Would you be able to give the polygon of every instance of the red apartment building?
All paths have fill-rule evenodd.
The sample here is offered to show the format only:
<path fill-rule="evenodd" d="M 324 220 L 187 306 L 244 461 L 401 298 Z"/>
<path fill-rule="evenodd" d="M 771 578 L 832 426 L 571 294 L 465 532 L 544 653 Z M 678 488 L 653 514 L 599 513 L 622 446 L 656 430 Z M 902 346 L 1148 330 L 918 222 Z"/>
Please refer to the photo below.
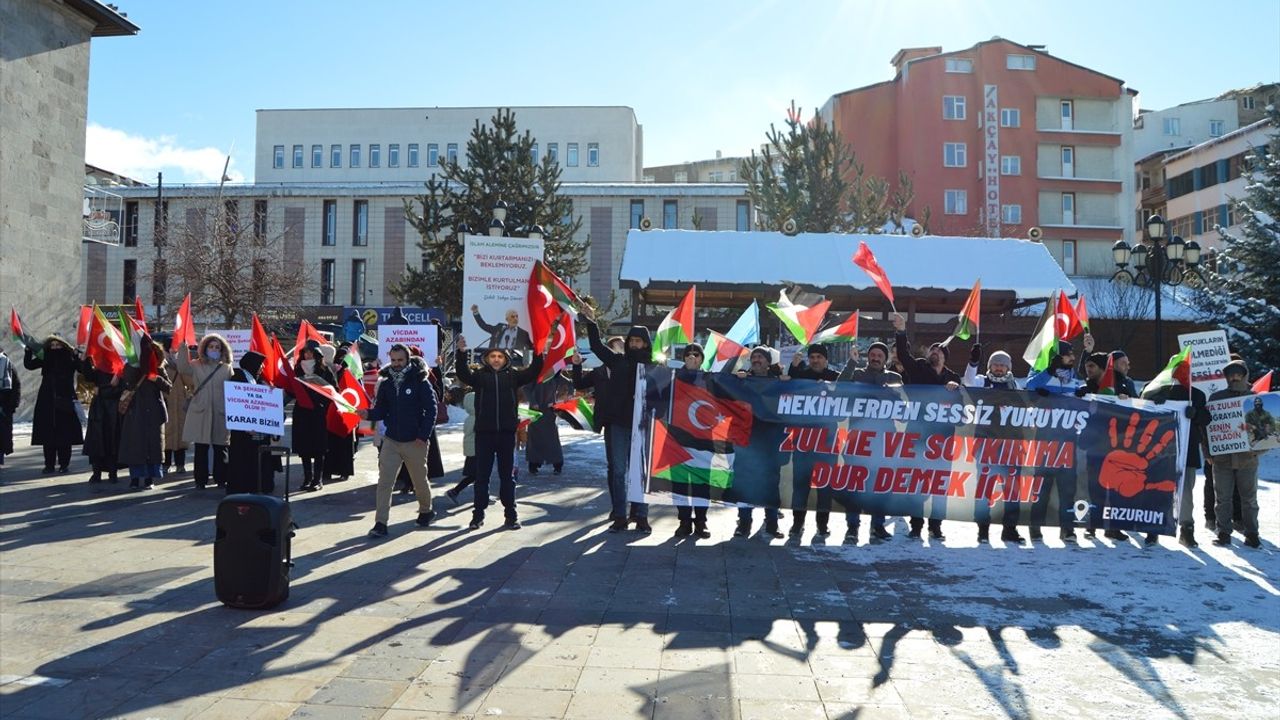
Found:
<path fill-rule="evenodd" d="M 919 219 L 926 207 L 930 209 L 929 232 L 940 235 L 1026 237 L 1033 226 L 1041 229 L 1044 242 L 1069 275 L 1109 275 L 1115 271 L 1109 247 L 1130 232 L 1133 202 L 1132 109 L 1134 91 L 1125 88 L 1123 81 L 1050 55 L 1042 48 L 995 38 L 963 50 L 943 53 L 940 47 L 902 49 L 890 60 L 897 72 L 891 80 L 833 95 L 822 108 L 822 115 L 842 133 L 870 174 L 895 182 L 900 170 L 913 180 L 916 195 L 910 215 Z"/>

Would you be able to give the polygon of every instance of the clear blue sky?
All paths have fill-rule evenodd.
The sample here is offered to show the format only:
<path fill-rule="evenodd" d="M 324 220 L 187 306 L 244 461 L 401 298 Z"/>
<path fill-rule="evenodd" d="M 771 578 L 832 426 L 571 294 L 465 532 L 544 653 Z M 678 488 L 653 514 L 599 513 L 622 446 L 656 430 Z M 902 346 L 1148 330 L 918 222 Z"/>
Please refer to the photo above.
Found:
<path fill-rule="evenodd" d="M 1131 2 L 1123 1 L 872 0 L 855 2 L 758 2 L 723 0 L 624 2 L 406 2 L 114 0 L 142 30 L 137 37 L 95 39 L 91 57 L 88 161 L 150 181 L 162 169 L 168 182 L 217 180 L 225 154 L 232 153 L 232 177 L 252 180 L 256 108 L 532 105 L 628 105 L 644 127 L 646 166 L 744 153 L 761 143 L 770 122 L 780 122 L 792 98 L 811 111 L 834 93 L 892 77 L 889 59 L 902 47 L 941 45 L 946 51 L 960 49 L 997 35 L 1026 44 L 1043 44 L 1051 54 L 1125 80 L 1144 108 L 1157 109 L 1218 94 L 1227 89 L 1280 80 L 1280 2 L 1269 0 Z"/>

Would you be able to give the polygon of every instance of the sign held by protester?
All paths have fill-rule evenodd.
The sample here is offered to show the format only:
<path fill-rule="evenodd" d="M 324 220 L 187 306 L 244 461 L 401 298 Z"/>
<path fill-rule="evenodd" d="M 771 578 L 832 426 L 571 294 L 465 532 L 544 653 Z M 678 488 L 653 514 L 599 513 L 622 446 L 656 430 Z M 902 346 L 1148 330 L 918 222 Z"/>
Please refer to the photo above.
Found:
<path fill-rule="evenodd" d="M 223 337 L 232 351 L 237 360 L 250 350 L 252 333 L 251 329 L 208 329 L 205 334 L 217 334 Z"/>
<path fill-rule="evenodd" d="M 1261 452 L 1280 447 L 1280 392 L 1270 392 L 1211 401 L 1205 405 L 1211 416 L 1211 421 L 1207 429 L 1209 453 L 1214 456 L 1246 452 Z"/>
<path fill-rule="evenodd" d="M 1191 346 L 1191 378 L 1193 387 L 1198 388 L 1208 396 L 1215 392 L 1227 388 L 1227 383 L 1222 370 L 1231 359 L 1226 333 L 1222 330 L 1202 332 L 1182 334 L 1178 335 L 1178 348 Z"/>
<path fill-rule="evenodd" d="M 279 436 L 283 436 L 284 424 L 284 403 L 282 390 L 266 385 L 247 383 L 226 382 L 224 388 L 226 425 L 228 429 Z"/>
<path fill-rule="evenodd" d="M 468 346 L 474 348 L 501 348 L 521 352 L 527 363 L 533 352 L 532 330 L 527 313 L 529 280 L 535 262 L 543 258 L 544 242 L 540 239 L 470 235 L 466 237 L 463 288 L 463 310 L 462 331 Z"/>
<path fill-rule="evenodd" d="M 434 324 L 416 325 L 393 325 L 379 324 L 377 328 L 378 348 L 378 358 L 381 366 L 386 366 L 389 361 L 389 351 L 394 344 L 402 344 L 408 347 L 419 347 L 429 367 L 437 366 L 439 331 L 439 326 Z"/>

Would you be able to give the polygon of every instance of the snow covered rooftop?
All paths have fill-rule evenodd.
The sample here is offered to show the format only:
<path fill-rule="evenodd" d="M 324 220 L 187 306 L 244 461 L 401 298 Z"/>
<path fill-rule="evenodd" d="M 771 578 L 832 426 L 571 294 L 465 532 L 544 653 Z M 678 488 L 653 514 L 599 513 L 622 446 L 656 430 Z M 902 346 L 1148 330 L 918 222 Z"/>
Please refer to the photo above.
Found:
<path fill-rule="evenodd" d="M 1019 301 L 1045 298 L 1058 289 L 1074 295 L 1075 287 L 1042 244 L 1018 239 L 870 234 L 834 234 L 804 233 L 791 237 L 775 232 L 706 232 L 687 230 L 629 230 L 620 273 L 621 281 L 645 288 L 654 282 L 724 285 L 780 286 L 797 282 L 817 289 L 864 290 L 875 288 L 869 276 L 851 262 L 860 242 L 866 242 L 896 289 L 952 291 L 970 291 L 976 279 L 981 278 L 983 290 L 1012 292 Z"/>

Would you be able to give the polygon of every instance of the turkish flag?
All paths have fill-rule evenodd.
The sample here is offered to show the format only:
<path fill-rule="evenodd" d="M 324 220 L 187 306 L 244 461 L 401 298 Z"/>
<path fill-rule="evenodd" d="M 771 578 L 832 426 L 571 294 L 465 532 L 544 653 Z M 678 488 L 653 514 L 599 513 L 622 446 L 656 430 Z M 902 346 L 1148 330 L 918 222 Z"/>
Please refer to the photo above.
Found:
<path fill-rule="evenodd" d="M 275 353 L 275 349 L 269 339 L 264 327 L 255 312 L 252 319 L 250 346 L 250 351 L 259 353 L 264 357 L 262 369 L 263 380 L 272 386 L 276 385 L 276 380 L 279 370 L 279 359 Z"/>
<path fill-rule="evenodd" d="M 718 398 L 703 388 L 675 379 L 673 389 L 673 404 L 671 412 L 671 425 L 688 433 L 695 438 L 713 441 L 728 442 L 738 446 L 749 445 L 753 416 L 751 406 L 745 402 Z"/>
<path fill-rule="evenodd" d="M 553 339 L 544 359 L 544 364 L 538 382 L 544 382 L 565 366 L 565 360 L 572 352 L 576 352 L 576 339 L 574 321 L 572 316 L 569 312 L 561 310 L 558 318 L 551 327 L 550 334 Z M 541 346 L 535 348 L 533 352 L 540 352 Z"/>
<path fill-rule="evenodd" d="M 871 250 L 865 242 L 860 242 L 858 249 L 852 259 L 854 264 L 861 268 L 872 280 L 890 302 L 893 307 L 894 299 L 892 285 L 887 275 L 874 256 Z"/>
<path fill-rule="evenodd" d="M 196 339 L 191 310 L 191 296 L 189 292 L 185 297 L 175 317 L 174 329 L 170 345 L 170 349 L 176 352 L 183 351 L 188 347 L 196 345 Z"/>
<path fill-rule="evenodd" d="M 1066 298 L 1065 294 L 1059 291 L 1055 313 L 1056 330 L 1058 338 L 1065 340 L 1070 340 L 1081 334 L 1084 330 L 1075 308 L 1070 301 Z"/>
<path fill-rule="evenodd" d="M 355 413 L 347 411 L 336 403 L 330 403 L 326 415 L 326 428 L 333 434 L 343 436 L 349 435 L 356 429 L 360 422 L 360 417 Z M 337 394 L 357 410 L 367 410 L 370 406 L 369 399 L 360 383 L 354 379 L 350 372 L 339 372 L 338 377 L 338 383 Z"/>

